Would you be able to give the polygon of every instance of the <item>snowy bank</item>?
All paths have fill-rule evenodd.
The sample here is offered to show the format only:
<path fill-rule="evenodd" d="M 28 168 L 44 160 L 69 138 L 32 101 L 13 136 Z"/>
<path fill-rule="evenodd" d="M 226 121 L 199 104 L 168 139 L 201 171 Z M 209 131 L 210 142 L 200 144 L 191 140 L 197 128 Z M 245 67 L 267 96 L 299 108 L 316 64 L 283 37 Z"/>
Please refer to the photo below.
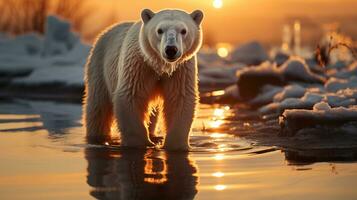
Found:
<path fill-rule="evenodd" d="M 266 62 L 258 66 L 254 67 L 247 68 L 237 71 L 239 93 L 244 100 L 249 100 L 257 96 L 261 92 L 263 87 L 267 85 L 283 86 L 291 83 L 298 82 L 306 83 L 311 84 L 322 84 L 325 82 L 325 78 L 317 74 L 313 73 L 303 59 L 296 57 L 292 57 L 279 67 L 275 63 Z"/>
<path fill-rule="evenodd" d="M 3 81 L 5 76 L 7 82 L 1 84 L 7 86 L 2 90 L 10 90 L 14 87 L 18 88 L 22 88 L 53 84 L 64 86 L 68 86 L 79 85 L 83 87 L 83 67 L 91 47 L 81 42 L 79 37 L 70 30 L 70 23 L 49 15 L 46 22 L 46 30 L 43 36 L 31 33 L 15 37 L 3 37 L 0 41 L 0 75 Z"/>
<path fill-rule="evenodd" d="M 285 110 L 281 117 L 279 119 L 279 123 L 281 127 L 280 134 L 286 136 L 292 136 L 298 134 L 306 135 L 307 134 L 340 134 L 344 133 L 351 134 L 357 134 L 357 107 L 355 106 L 347 108 L 343 107 L 331 108 L 328 103 L 321 102 L 316 104 L 315 104 L 312 110 L 298 109 L 293 109 Z"/>
<path fill-rule="evenodd" d="M 236 62 L 243 63 L 249 65 L 258 65 L 265 61 L 267 61 L 269 58 L 266 51 L 260 43 L 253 41 L 255 42 L 250 42 L 239 46 L 231 52 L 230 57 L 231 62 Z"/>

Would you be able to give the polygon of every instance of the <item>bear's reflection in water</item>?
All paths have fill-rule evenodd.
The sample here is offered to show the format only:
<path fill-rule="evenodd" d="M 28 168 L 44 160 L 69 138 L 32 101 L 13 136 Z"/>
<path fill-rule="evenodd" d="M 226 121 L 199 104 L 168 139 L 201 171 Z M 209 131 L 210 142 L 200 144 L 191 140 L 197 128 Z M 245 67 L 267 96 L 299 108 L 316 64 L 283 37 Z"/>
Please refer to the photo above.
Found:
<path fill-rule="evenodd" d="M 89 192 L 92 196 L 98 199 L 180 199 L 193 199 L 197 192 L 196 186 L 198 182 L 197 168 L 190 158 L 188 153 L 178 152 L 172 152 L 156 151 L 151 149 L 145 150 L 117 150 L 89 148 L 85 150 L 86 159 L 88 163 L 88 170 L 87 182 L 93 189 Z"/>

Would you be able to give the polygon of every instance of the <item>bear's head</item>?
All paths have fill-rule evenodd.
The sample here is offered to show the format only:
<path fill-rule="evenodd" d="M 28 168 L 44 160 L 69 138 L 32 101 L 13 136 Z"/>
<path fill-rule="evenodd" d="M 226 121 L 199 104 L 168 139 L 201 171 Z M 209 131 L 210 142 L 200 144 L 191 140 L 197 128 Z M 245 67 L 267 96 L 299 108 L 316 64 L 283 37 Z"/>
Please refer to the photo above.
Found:
<path fill-rule="evenodd" d="M 203 17 L 202 11 L 196 10 L 191 13 L 190 14 L 180 10 L 163 10 L 157 13 L 155 13 L 148 9 L 144 9 L 141 14 L 142 24 L 139 42 L 145 57 L 159 74 L 166 73 L 171 74 L 178 66 L 191 58 L 196 54 L 200 47 L 202 42 L 202 37 L 201 24 Z"/>

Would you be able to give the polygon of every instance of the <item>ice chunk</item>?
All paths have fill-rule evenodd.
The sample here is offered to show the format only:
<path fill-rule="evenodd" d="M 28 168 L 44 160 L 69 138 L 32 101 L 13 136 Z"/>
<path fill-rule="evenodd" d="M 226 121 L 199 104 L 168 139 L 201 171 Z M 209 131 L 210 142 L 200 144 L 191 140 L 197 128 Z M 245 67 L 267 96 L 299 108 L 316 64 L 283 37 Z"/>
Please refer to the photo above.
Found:
<path fill-rule="evenodd" d="M 262 114 L 277 113 L 279 114 L 283 112 L 287 109 L 311 109 L 315 103 L 317 103 L 324 99 L 324 95 L 322 94 L 314 93 L 307 91 L 302 98 L 288 98 L 279 103 L 277 102 L 276 102 L 266 105 L 259 109 L 259 110 Z"/>
<path fill-rule="evenodd" d="M 38 34 L 32 33 L 28 33 L 30 34 L 21 35 L 14 38 L 8 38 L 1 40 L 0 41 L 0 53 L 1 57 L 12 55 L 18 57 L 24 55 L 35 55 L 40 54 L 43 50 L 43 40 Z"/>
<path fill-rule="evenodd" d="M 312 72 L 306 63 L 305 60 L 299 57 L 291 57 L 288 61 L 283 64 L 279 70 L 279 72 L 284 75 L 283 76 L 286 81 L 298 81 L 312 83 L 323 83 L 325 82 L 325 78 Z"/>
<path fill-rule="evenodd" d="M 272 64 L 269 62 L 265 62 L 260 65 L 255 67 L 251 67 L 240 70 L 237 71 L 238 81 L 237 83 L 240 90 L 240 94 L 243 100 L 248 100 L 253 98 L 258 95 L 264 85 L 272 85 L 281 86 L 286 85 L 292 82 L 303 82 L 313 84 L 323 84 L 325 80 L 323 77 L 313 73 L 306 64 L 303 59 L 296 57 L 292 57 L 280 67 L 277 67 L 276 64 Z"/>
<path fill-rule="evenodd" d="M 343 79 L 347 79 L 353 76 L 357 76 L 357 61 L 355 61 L 346 68 L 339 71 L 334 74 L 333 76 L 337 78 Z"/>
<path fill-rule="evenodd" d="M 275 102 L 262 107 L 259 111 L 264 114 L 274 113 L 278 113 L 278 114 L 282 113 L 286 109 L 311 109 L 314 104 L 322 101 L 328 103 L 332 107 L 341 107 L 339 106 L 347 107 L 352 105 L 356 105 L 357 101 L 357 89 L 349 89 L 341 90 L 336 93 L 327 93 L 322 90 L 316 90 L 316 88 L 308 88 L 302 98 L 287 98 L 280 102 Z"/>
<path fill-rule="evenodd" d="M 56 66 L 58 67 L 50 67 L 40 68 L 36 70 L 28 76 L 22 78 L 18 78 L 12 81 L 12 84 L 16 85 L 29 86 L 43 85 L 58 84 L 66 86 L 83 86 L 83 68 L 81 67 L 72 66 L 68 67 Z"/>
<path fill-rule="evenodd" d="M 70 49 L 72 49 L 74 45 L 78 42 L 79 42 L 79 37 L 70 31 L 70 27 L 71 27 L 69 22 L 61 20 L 58 18 L 54 16 L 48 16 L 46 21 L 45 38 L 43 55 L 46 56 L 50 56 L 67 53 Z"/>
<path fill-rule="evenodd" d="M 12 84 L 22 84 L 27 86 L 33 84 L 38 85 L 42 83 L 48 84 L 52 78 L 54 83 L 71 83 L 70 77 L 76 78 L 72 81 L 75 82 L 82 79 L 77 77 L 80 70 L 82 70 L 89 52 L 90 46 L 80 42 L 79 38 L 74 33 L 70 32 L 70 26 L 69 22 L 62 21 L 54 16 L 47 17 L 46 32 L 44 38 L 37 34 L 32 33 L 18 36 L 12 38 L 8 37 L 3 37 L 0 40 L 0 75 L 3 81 Z M 65 67 L 62 71 L 57 69 L 61 67 Z M 17 78 L 16 80 L 9 82 L 11 80 Z M 70 69 L 73 67 L 78 69 Z"/>
<path fill-rule="evenodd" d="M 244 63 L 248 65 L 258 65 L 263 62 L 267 60 L 268 60 L 268 56 L 266 52 L 261 44 L 257 42 L 251 42 L 242 45 L 238 47 L 231 52 L 231 61 Z"/>
<path fill-rule="evenodd" d="M 221 57 L 219 57 L 217 53 L 215 51 L 203 50 L 202 49 L 198 52 L 197 56 L 199 68 L 205 68 L 212 64 L 220 63 L 223 61 Z"/>
<path fill-rule="evenodd" d="M 285 84 L 284 81 L 275 64 L 271 64 L 270 62 L 265 62 L 260 65 L 255 67 L 251 67 L 240 70 L 237 71 L 239 93 L 243 100 L 248 100 L 252 99 L 258 95 L 261 91 L 262 87 L 266 85 L 273 85 L 280 86 Z"/>
<path fill-rule="evenodd" d="M 265 85 L 262 89 L 261 93 L 260 93 L 253 99 L 249 101 L 250 104 L 255 105 L 263 105 L 272 102 L 275 95 L 282 91 L 283 89 L 282 87 L 267 85 Z"/>
<path fill-rule="evenodd" d="M 341 106 L 346 107 L 351 105 L 355 105 L 356 104 L 356 100 L 354 98 L 348 97 L 342 94 L 328 93 L 325 96 L 324 101 L 328 102 L 332 107 L 339 107 Z"/>
<path fill-rule="evenodd" d="M 70 66 L 80 66 L 80 67 L 84 66 L 85 63 L 90 50 L 90 47 L 81 43 L 76 43 L 72 49 L 64 54 L 59 55 L 49 58 L 50 65 L 53 66 L 65 66 L 63 67 Z"/>
<path fill-rule="evenodd" d="M 357 76 L 353 76 L 348 79 L 343 79 L 331 78 L 325 83 L 325 87 L 328 92 L 336 92 L 339 90 L 350 88 L 351 89 L 357 88 Z"/>
<path fill-rule="evenodd" d="M 328 103 L 324 102 L 318 102 L 320 103 L 316 103 L 313 107 L 313 110 L 318 111 L 327 111 L 331 109 L 330 105 Z"/>
<path fill-rule="evenodd" d="M 236 83 L 237 82 L 237 78 L 236 73 L 237 69 L 241 69 L 243 66 L 240 64 L 226 64 L 222 65 L 219 65 L 215 67 L 213 67 L 203 68 L 199 69 L 199 82 L 200 86 L 223 86 L 225 87 Z"/>
<path fill-rule="evenodd" d="M 357 88 L 352 89 L 348 88 L 347 89 L 339 90 L 336 94 L 338 95 L 342 95 L 346 97 L 347 98 L 352 98 L 357 99 Z"/>
<path fill-rule="evenodd" d="M 279 119 L 279 123 L 281 127 L 281 131 L 280 134 L 286 136 L 293 136 L 297 134 L 318 133 L 324 134 L 329 133 L 352 133 L 356 134 L 357 128 L 357 107 L 344 108 L 344 107 L 331 108 L 328 104 L 323 102 L 319 102 L 314 106 L 313 110 L 297 109 L 291 109 L 285 110 L 281 117 Z"/>
<path fill-rule="evenodd" d="M 302 97 L 305 93 L 306 89 L 300 85 L 294 84 L 295 85 L 291 85 L 285 86 L 283 90 L 275 95 L 274 98 L 274 102 L 280 102 L 285 99 L 288 98 L 298 98 Z"/>
<path fill-rule="evenodd" d="M 279 66 L 283 64 L 289 59 L 290 55 L 286 53 L 282 52 L 277 52 L 274 58 L 274 62 Z"/>

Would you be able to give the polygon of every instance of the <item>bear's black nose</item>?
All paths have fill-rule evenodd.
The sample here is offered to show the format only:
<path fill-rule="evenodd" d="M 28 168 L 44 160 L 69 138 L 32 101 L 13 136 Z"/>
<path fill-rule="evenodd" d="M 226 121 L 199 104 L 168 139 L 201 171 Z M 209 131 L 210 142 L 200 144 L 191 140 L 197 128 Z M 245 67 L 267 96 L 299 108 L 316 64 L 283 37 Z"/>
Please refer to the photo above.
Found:
<path fill-rule="evenodd" d="M 178 51 L 178 48 L 175 46 L 166 46 L 165 51 L 166 56 L 168 59 L 172 59 L 176 58 L 176 55 Z"/>

